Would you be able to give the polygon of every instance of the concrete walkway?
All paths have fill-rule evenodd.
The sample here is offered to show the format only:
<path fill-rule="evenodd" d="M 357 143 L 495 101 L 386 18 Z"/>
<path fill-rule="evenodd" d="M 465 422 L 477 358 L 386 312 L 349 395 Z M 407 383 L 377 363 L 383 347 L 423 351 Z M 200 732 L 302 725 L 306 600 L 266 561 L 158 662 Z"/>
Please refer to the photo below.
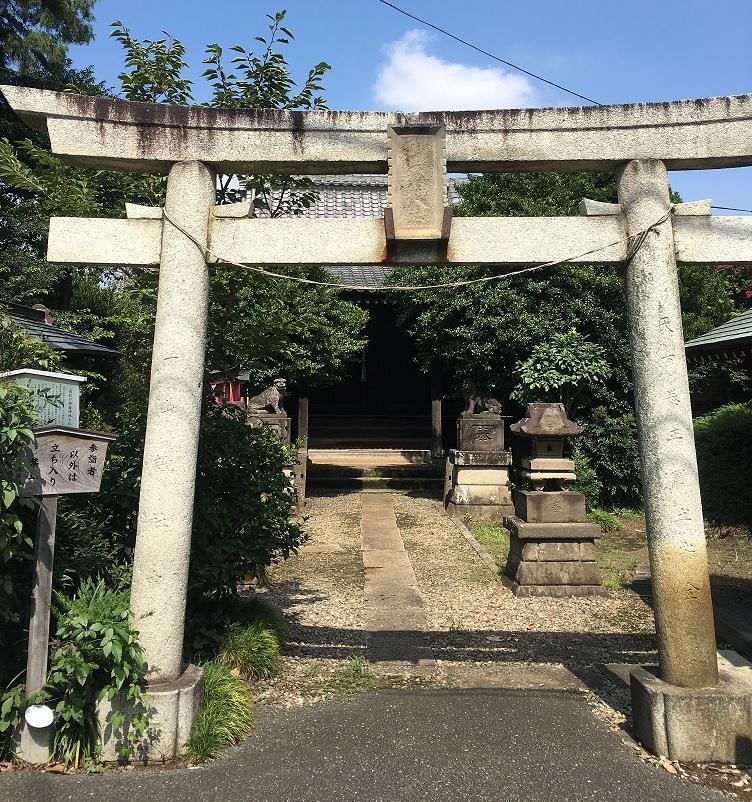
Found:
<path fill-rule="evenodd" d="M 427 675 L 437 671 L 436 662 L 425 635 L 427 624 L 417 580 L 396 521 L 393 503 L 388 493 L 363 493 L 361 497 L 362 513 L 361 523 L 363 560 L 365 576 L 365 622 L 368 660 L 377 671 L 390 674 Z"/>
<path fill-rule="evenodd" d="M 592 716 L 583 697 L 577 693 L 485 690 L 390 691 L 367 694 L 350 701 L 331 702 L 291 711 L 267 711 L 248 741 L 219 760 L 198 768 L 161 771 L 131 771 L 95 776 L 61 776 L 24 771 L 0 776 L 1 802 L 55 802 L 90 799 L 125 802 L 233 802 L 243 800 L 263 802 L 350 802 L 485 801 L 534 802 L 604 800 L 619 802 L 646 800 L 653 802 L 722 802 L 723 796 L 701 789 L 640 761 L 605 725 Z"/>

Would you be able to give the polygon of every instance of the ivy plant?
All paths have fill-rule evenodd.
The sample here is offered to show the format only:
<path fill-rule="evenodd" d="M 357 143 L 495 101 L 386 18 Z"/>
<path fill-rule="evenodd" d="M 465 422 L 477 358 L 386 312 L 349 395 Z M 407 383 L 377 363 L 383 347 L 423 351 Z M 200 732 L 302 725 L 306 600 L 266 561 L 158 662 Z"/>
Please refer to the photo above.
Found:
<path fill-rule="evenodd" d="M 98 761 L 101 736 L 97 706 L 104 700 L 111 701 L 117 698 L 107 723 L 112 729 L 121 757 L 126 760 L 147 731 L 148 712 L 143 695 L 145 664 L 137 633 L 131 626 L 128 593 L 123 586 L 112 588 L 103 578 L 83 580 L 75 596 L 67 596 L 59 592 L 55 594 L 55 608 L 58 624 L 50 656 L 46 693 L 55 713 L 55 730 L 53 740 L 53 756 L 68 766 L 78 767 Z"/>

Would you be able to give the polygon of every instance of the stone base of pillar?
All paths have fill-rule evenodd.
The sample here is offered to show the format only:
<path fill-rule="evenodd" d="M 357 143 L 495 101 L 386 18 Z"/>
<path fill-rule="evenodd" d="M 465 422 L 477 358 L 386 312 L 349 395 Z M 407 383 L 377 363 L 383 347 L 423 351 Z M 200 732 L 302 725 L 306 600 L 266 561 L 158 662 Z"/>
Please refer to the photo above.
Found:
<path fill-rule="evenodd" d="M 752 763 L 752 665 L 732 650 L 719 651 L 718 661 L 720 680 L 719 685 L 708 688 L 684 688 L 665 683 L 648 670 L 640 668 L 631 671 L 631 693 L 634 728 L 635 735 L 650 752 L 673 760 L 704 763 L 711 762 L 742 764 Z"/>
<path fill-rule="evenodd" d="M 481 452 L 457 450 L 452 449 L 449 453 L 446 464 L 444 495 L 444 506 L 449 515 L 460 518 L 469 515 L 475 518 L 501 523 L 505 515 L 513 511 L 512 500 L 509 484 L 509 465 L 511 461 L 511 453 L 506 451 Z"/>
<path fill-rule="evenodd" d="M 146 689 L 146 703 L 150 710 L 149 724 L 145 738 L 133 749 L 133 758 L 139 760 L 171 760 L 185 753 L 195 719 L 202 706 L 204 690 L 203 669 L 194 665 L 188 665 L 178 679 L 169 682 L 149 683 Z M 102 736 L 102 760 L 115 761 L 122 759 L 119 752 L 120 740 L 114 737 L 109 719 L 113 708 L 126 713 L 126 723 L 129 714 L 142 711 L 134 711 L 132 703 L 115 700 L 111 702 L 105 701 L 100 703 L 98 712 Z"/>
<path fill-rule="evenodd" d="M 465 516 L 469 516 L 475 520 L 492 523 L 501 526 L 505 517 L 509 513 L 510 509 L 509 505 L 486 504 L 460 504 L 450 501 L 445 504 L 445 509 L 448 516 L 462 520 Z"/>
<path fill-rule="evenodd" d="M 504 524 L 510 532 L 510 548 L 504 572 L 513 582 L 513 590 L 517 596 L 569 596 L 603 595 L 608 592 L 601 586 L 599 573 L 595 559 L 595 540 L 600 534 L 600 526 L 587 522 L 565 523 L 531 523 L 523 521 L 515 516 L 504 518 Z"/>

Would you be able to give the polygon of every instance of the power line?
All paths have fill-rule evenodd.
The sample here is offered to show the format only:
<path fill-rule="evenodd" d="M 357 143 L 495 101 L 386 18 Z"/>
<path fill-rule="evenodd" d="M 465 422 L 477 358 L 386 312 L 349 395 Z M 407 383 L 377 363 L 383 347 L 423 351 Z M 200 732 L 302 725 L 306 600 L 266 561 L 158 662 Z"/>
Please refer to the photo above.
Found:
<path fill-rule="evenodd" d="M 479 47 L 445 29 L 440 27 L 405 10 L 386 0 L 376 0 L 384 5 L 411 19 L 431 28 L 452 39 L 488 57 L 535 79 L 595 105 L 605 105 L 598 101 L 588 97 L 521 67 Z"/>
<path fill-rule="evenodd" d="M 746 209 L 740 208 L 711 205 L 711 209 L 732 211 L 743 212 L 752 214 L 752 209 Z"/>

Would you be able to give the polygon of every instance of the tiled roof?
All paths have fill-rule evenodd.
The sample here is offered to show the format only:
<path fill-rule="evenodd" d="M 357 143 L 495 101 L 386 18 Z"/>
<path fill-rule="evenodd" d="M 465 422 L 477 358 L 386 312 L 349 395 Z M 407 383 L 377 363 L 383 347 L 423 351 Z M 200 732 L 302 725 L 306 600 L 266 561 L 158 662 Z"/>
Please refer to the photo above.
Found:
<path fill-rule="evenodd" d="M 367 288 L 378 287 L 382 285 L 392 268 L 377 265 L 373 266 L 364 266 L 336 266 L 328 267 L 327 271 L 333 276 L 340 279 L 344 285 Z"/>
<path fill-rule="evenodd" d="M 54 325 L 45 322 L 44 312 L 36 309 L 8 304 L 8 316 L 25 330 L 28 335 L 45 343 L 53 349 L 67 354 L 83 356 L 97 356 L 105 358 L 113 358 L 119 355 L 116 351 L 79 335 L 66 331 Z"/>
<path fill-rule="evenodd" d="M 701 354 L 745 352 L 752 352 L 752 309 L 749 309 L 706 333 L 686 343 L 686 353 L 691 356 L 697 356 Z"/>
<path fill-rule="evenodd" d="M 318 195 L 317 200 L 308 208 L 303 211 L 301 217 L 314 218 L 383 217 L 384 208 L 388 205 L 388 177 L 384 175 L 374 175 L 354 174 L 352 175 L 328 175 L 310 176 Z M 331 274 L 340 278 L 343 283 L 351 286 L 374 287 L 381 285 L 391 269 L 379 266 L 345 266 L 326 268 Z M 467 179 L 449 178 L 447 184 L 447 194 L 450 205 L 456 205 L 461 200 L 456 185 Z"/>
<path fill-rule="evenodd" d="M 304 211 L 302 216 L 311 218 L 324 217 L 383 217 L 383 210 L 388 204 L 387 175 L 324 175 L 311 177 L 318 194 L 318 198 L 313 205 Z M 458 203 L 460 199 L 455 186 L 456 180 L 450 179 L 447 186 L 448 196 L 451 205 Z"/>

